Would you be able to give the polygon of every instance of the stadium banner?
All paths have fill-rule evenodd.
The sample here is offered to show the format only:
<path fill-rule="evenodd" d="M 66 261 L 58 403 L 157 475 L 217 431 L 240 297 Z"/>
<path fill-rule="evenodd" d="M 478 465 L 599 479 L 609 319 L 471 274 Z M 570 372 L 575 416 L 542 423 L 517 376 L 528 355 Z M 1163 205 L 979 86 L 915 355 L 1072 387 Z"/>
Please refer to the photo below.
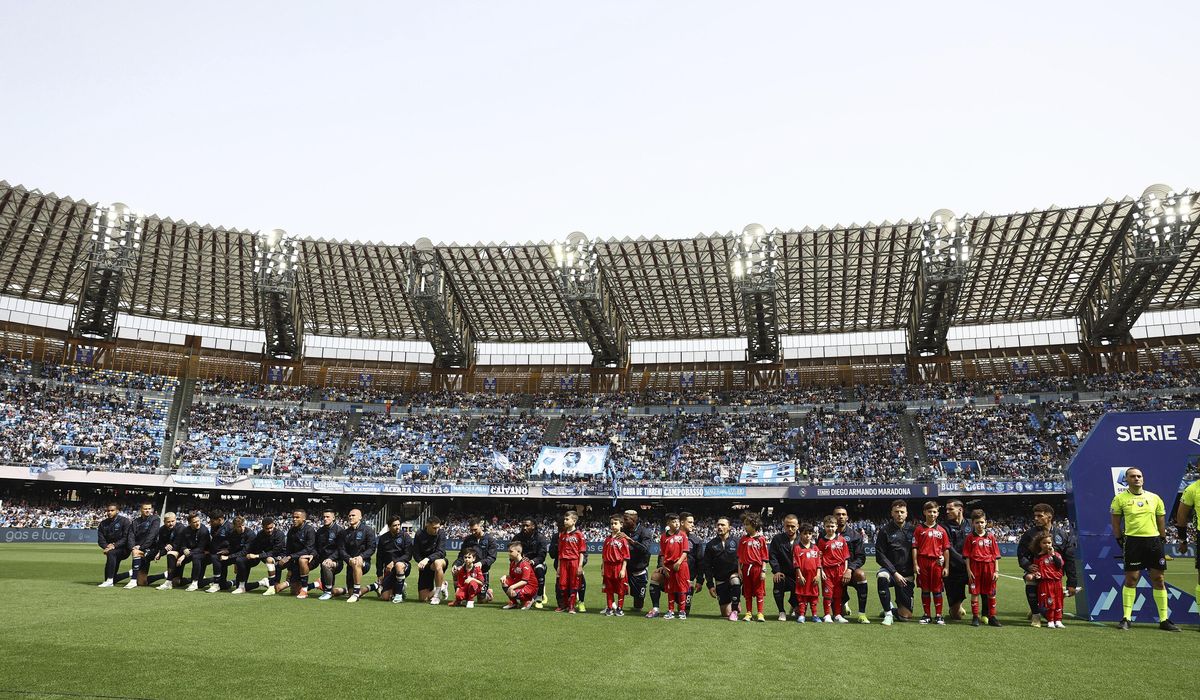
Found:
<path fill-rule="evenodd" d="M 954 495 L 983 493 L 998 494 L 1061 494 L 1065 492 L 1065 484 L 1060 481 L 1048 481 L 1014 482 L 1010 481 L 996 482 L 985 482 L 946 480 L 938 480 L 939 491 L 944 495 Z"/>
<path fill-rule="evenodd" d="M 482 484 L 451 484 L 450 493 L 454 495 L 463 495 L 484 496 L 492 494 L 489 486 Z"/>
<path fill-rule="evenodd" d="M 284 488 L 284 481 L 281 479 L 259 478 L 251 478 L 251 484 L 254 489 L 276 490 Z M 338 489 L 340 492 L 340 483 Z"/>
<path fill-rule="evenodd" d="M 491 485 L 488 487 L 489 491 L 489 495 L 504 496 L 528 496 L 530 492 L 528 486 L 524 484 L 509 484 L 505 485 Z"/>
<path fill-rule="evenodd" d="M 315 480 L 313 483 L 313 490 L 320 492 L 341 493 L 343 490 L 342 482 L 326 480 Z"/>
<path fill-rule="evenodd" d="M 391 494 L 418 495 L 447 495 L 452 493 L 452 485 L 439 483 L 431 484 L 379 484 L 380 492 Z"/>
<path fill-rule="evenodd" d="M 283 487 L 287 489 L 304 489 L 311 490 L 314 485 L 314 480 L 310 479 L 285 479 L 284 482 Z"/>
<path fill-rule="evenodd" d="M 239 471 L 251 471 L 266 472 L 271 470 L 273 463 L 273 457 L 238 456 L 236 462 L 236 466 Z"/>
<path fill-rule="evenodd" d="M 541 493 L 542 497 L 554 498 L 561 497 L 578 497 L 583 495 L 583 488 L 575 485 L 567 485 L 545 486 L 541 486 Z"/>
<path fill-rule="evenodd" d="M 754 461 L 744 463 L 740 470 L 738 481 L 741 484 L 778 485 L 795 483 L 795 462 Z"/>
<path fill-rule="evenodd" d="M 199 475 L 189 474 L 174 474 L 171 478 L 174 483 L 179 484 L 186 485 L 217 486 L 216 476 Z"/>
<path fill-rule="evenodd" d="M 1095 621 L 1118 621 L 1122 615 L 1123 560 L 1112 529 L 1110 506 L 1116 494 L 1126 490 L 1125 471 L 1132 466 L 1140 469 L 1145 477 L 1144 488 L 1163 498 L 1168 522 L 1172 521 L 1177 489 L 1189 463 L 1200 454 L 1200 411 L 1159 411 L 1150 412 L 1106 413 L 1093 427 L 1068 465 L 1066 489 L 1069 515 L 1076 528 L 1078 560 L 1082 567 L 1083 594 L 1076 597 L 1076 613 L 1080 618 Z M 1189 590 L 1182 590 L 1168 583 L 1171 617 L 1177 625 L 1200 623 L 1195 599 Z M 1133 615 L 1136 622 L 1155 622 L 1157 613 L 1148 580 L 1142 576 L 1138 586 Z M 1169 545 L 1165 554 L 1175 556 L 1175 546 Z"/>
<path fill-rule="evenodd" d="M 789 488 L 788 498 L 796 500 L 809 499 L 842 498 L 936 498 L 939 494 L 937 484 L 921 483 L 919 484 L 812 486 L 794 486 Z"/>
<path fill-rule="evenodd" d="M 97 544 L 97 529 L 20 528 L 0 528 L 0 542 L 7 543 L 80 543 Z"/>
<path fill-rule="evenodd" d="M 607 459 L 608 447 L 552 447 L 544 446 L 539 453 L 538 459 L 531 473 L 535 474 L 569 475 L 594 475 L 603 473 Z"/>
<path fill-rule="evenodd" d="M 743 486 L 705 486 L 703 489 L 703 497 L 708 498 L 720 498 L 743 497 L 747 496 L 747 489 Z"/>

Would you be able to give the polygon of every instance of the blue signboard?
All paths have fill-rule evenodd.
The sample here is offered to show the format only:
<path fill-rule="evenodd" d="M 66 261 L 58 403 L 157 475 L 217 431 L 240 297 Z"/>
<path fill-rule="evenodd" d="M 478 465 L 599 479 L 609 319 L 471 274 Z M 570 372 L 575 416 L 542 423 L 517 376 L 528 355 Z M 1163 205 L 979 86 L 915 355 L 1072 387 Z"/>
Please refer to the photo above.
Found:
<path fill-rule="evenodd" d="M 1200 411 L 1164 411 L 1156 412 L 1106 413 L 1095 425 L 1068 465 L 1067 488 L 1069 515 L 1076 528 L 1084 594 L 1077 598 L 1077 616 L 1094 621 L 1118 621 L 1122 615 L 1123 560 L 1111 526 L 1110 505 L 1116 493 L 1125 489 L 1124 474 L 1129 467 L 1138 467 L 1145 476 L 1145 489 L 1159 495 L 1170 510 L 1189 461 L 1200 454 Z M 1173 622 L 1193 624 L 1200 621 L 1194 596 L 1167 583 Z M 1156 621 L 1157 613 L 1148 581 L 1144 575 L 1140 580 L 1134 608 L 1134 621 Z M 1167 521 L 1174 515 L 1168 510 Z"/>

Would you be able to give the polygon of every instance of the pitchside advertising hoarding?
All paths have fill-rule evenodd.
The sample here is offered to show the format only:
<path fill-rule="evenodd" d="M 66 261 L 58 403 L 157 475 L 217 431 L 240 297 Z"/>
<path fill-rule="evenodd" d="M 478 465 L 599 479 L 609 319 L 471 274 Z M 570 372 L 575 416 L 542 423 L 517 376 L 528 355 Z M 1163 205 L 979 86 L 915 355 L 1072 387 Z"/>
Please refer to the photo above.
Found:
<path fill-rule="evenodd" d="M 1161 496 L 1167 510 L 1166 517 L 1170 522 L 1181 482 L 1188 465 L 1200 456 L 1200 411 L 1107 413 L 1097 422 L 1068 465 L 1066 490 L 1070 517 L 1076 529 L 1084 592 L 1076 600 L 1076 613 L 1080 618 L 1098 621 L 1118 621 L 1122 615 L 1123 560 L 1112 529 L 1110 507 L 1113 496 L 1125 489 L 1124 474 L 1127 468 L 1136 467 L 1144 473 L 1145 489 Z M 1194 596 L 1168 584 L 1171 618 L 1177 623 L 1195 624 L 1200 621 Z M 1140 622 L 1154 621 L 1157 615 L 1148 579 L 1144 575 L 1139 582 L 1133 618 Z M 1178 566 L 1192 570 L 1192 560 L 1176 560 L 1167 567 Z M 1175 556 L 1174 547 L 1169 547 L 1167 553 Z"/>

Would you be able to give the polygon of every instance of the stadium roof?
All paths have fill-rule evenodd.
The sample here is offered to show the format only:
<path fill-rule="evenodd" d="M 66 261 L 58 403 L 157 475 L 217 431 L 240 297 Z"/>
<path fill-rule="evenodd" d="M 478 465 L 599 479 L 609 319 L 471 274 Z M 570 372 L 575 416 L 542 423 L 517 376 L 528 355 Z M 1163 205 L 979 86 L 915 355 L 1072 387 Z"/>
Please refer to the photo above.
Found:
<path fill-rule="evenodd" d="M 1132 198 L 1091 205 L 1000 215 L 982 214 L 966 217 L 973 249 L 954 324 L 984 324 L 1074 317 L 1105 271 L 1119 231 L 1132 210 Z M 782 231 L 777 289 L 780 333 L 788 335 L 903 329 L 907 326 L 915 281 L 921 221 Z M 631 339 L 650 340 L 744 336 L 741 302 L 729 273 L 730 236 L 714 234 L 679 240 L 651 238 L 596 240 L 600 268 Z M 122 311 L 136 315 L 195 323 L 250 328 L 261 327 L 253 275 L 257 233 L 147 216 L 141 251 L 122 299 Z M 456 297 L 469 319 L 477 341 L 572 341 L 580 339 L 557 287 L 551 244 L 533 242 L 521 245 L 448 245 L 435 249 Z M 299 292 L 306 331 L 322 335 L 415 339 L 422 336 L 405 289 L 408 246 L 301 238 Z M 95 205 L 0 182 L 0 294 L 60 304 L 75 304 L 86 271 L 87 235 Z M 1149 311 L 1200 306 L 1200 248 L 1194 231 L 1183 259 L 1151 301 Z"/>

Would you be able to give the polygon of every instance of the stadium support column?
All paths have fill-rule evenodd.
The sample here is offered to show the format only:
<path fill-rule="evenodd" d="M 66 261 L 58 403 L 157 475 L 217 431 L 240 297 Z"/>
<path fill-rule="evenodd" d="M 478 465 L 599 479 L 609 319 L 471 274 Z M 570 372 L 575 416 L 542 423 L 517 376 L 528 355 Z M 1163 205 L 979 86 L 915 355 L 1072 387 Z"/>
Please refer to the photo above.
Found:
<path fill-rule="evenodd" d="M 297 242 L 277 228 L 261 236 L 256 245 L 254 275 L 265 335 L 264 358 L 264 370 L 269 380 L 277 382 L 282 380 L 282 373 L 271 377 L 268 366 L 283 366 L 293 368 L 292 379 L 298 379 L 298 366 L 302 359 L 303 347 L 303 329 L 297 284 L 297 271 L 299 267 L 299 252 Z"/>
<path fill-rule="evenodd" d="M 583 233 L 576 231 L 569 235 L 565 244 L 554 244 L 553 250 L 557 271 L 557 285 L 578 333 L 587 343 L 592 353 L 591 374 L 592 391 L 624 389 L 628 370 L 629 350 L 626 328 L 607 289 L 595 245 Z"/>
<path fill-rule="evenodd" d="M 968 223 L 956 217 L 950 210 L 937 210 L 923 226 L 918 272 L 909 327 L 908 373 L 910 380 L 931 379 L 949 380 L 949 353 L 947 343 L 948 331 L 956 312 L 963 280 L 968 266 L 971 252 Z"/>
<path fill-rule="evenodd" d="M 1189 191 L 1177 193 L 1166 185 L 1151 185 L 1130 208 L 1104 257 L 1101 270 L 1086 295 L 1080 309 L 1080 328 L 1085 350 L 1085 362 L 1089 371 L 1133 369 L 1130 362 L 1136 362 L 1136 350 L 1131 333 L 1133 326 L 1179 262 L 1188 239 L 1196 229 L 1196 194 Z"/>
<path fill-rule="evenodd" d="M 96 207 L 88 244 L 89 249 L 85 279 L 74 314 L 71 329 L 71 337 L 95 341 L 111 341 L 116 333 L 116 325 L 126 273 L 132 268 L 140 249 L 144 218 L 122 203 L 114 203 L 107 207 Z"/>
<path fill-rule="evenodd" d="M 446 277 L 446 272 L 431 241 L 421 237 L 408 251 L 408 272 L 407 291 L 425 338 L 430 342 L 434 352 L 433 389 L 438 390 L 455 388 L 467 390 L 475 358 L 474 338 L 468 319 L 457 303 Z"/>
<path fill-rule="evenodd" d="M 743 322 L 747 336 L 747 362 L 752 368 L 756 365 L 776 365 L 780 359 L 780 342 L 777 315 L 776 280 L 777 262 L 776 231 L 767 231 L 761 224 L 753 223 L 745 227 L 740 236 L 735 237 L 732 243 L 733 250 L 730 259 L 730 273 L 742 307 Z"/>

